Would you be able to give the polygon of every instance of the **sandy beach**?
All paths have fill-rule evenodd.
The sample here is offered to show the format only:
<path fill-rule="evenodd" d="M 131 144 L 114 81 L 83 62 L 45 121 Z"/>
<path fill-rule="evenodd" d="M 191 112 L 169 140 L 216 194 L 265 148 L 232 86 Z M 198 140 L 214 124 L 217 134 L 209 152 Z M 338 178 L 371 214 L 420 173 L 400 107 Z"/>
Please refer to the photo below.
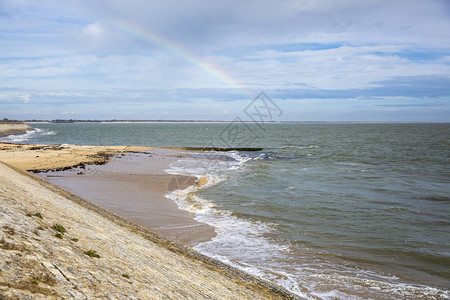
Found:
<path fill-rule="evenodd" d="M 155 149 L 151 147 L 131 147 L 79 146 L 0 144 L 0 160 L 23 170 L 35 172 L 42 178 L 75 194 L 129 219 L 138 224 L 184 244 L 190 245 L 208 240 L 214 236 L 214 232 L 211 227 L 194 220 L 192 214 L 181 210 L 170 200 L 164 197 L 172 189 L 182 189 L 196 183 L 197 178 L 185 176 L 176 176 L 163 172 L 170 164 L 186 154 L 184 150 Z M 152 151 L 139 160 L 124 159 L 126 153 L 138 153 L 142 151 Z M 120 153 L 124 154 L 113 159 L 112 156 Z M 170 187 L 171 182 L 177 182 L 176 186 Z"/>
<path fill-rule="evenodd" d="M 119 146 L 88 146 L 66 145 L 38 145 L 22 144 L 0 143 L 0 160 L 12 165 L 22 170 L 32 171 L 62 169 L 87 164 L 103 164 L 110 160 L 110 155 L 128 152 L 139 152 L 153 149 L 153 147 Z"/>
<path fill-rule="evenodd" d="M 36 175 L 83 198 L 120 215 L 138 224 L 180 243 L 191 246 L 203 242 L 208 241 L 215 236 L 214 229 L 206 224 L 195 221 L 193 214 L 180 209 L 169 199 L 164 196 L 175 189 L 184 189 L 191 185 L 197 184 L 197 178 L 192 176 L 171 175 L 164 171 L 172 163 L 183 157 L 187 156 L 189 152 L 185 151 L 166 149 L 155 149 L 140 153 L 130 153 L 113 156 L 107 164 L 99 165 L 88 165 L 63 171 L 41 172 Z"/>
<path fill-rule="evenodd" d="M 89 164 L 103 164 L 111 159 L 111 154 L 155 150 L 148 147 L 41 146 L 33 145 L 0 144 L 0 198 L 2 202 L 1 216 L 2 236 L 0 244 L 1 259 L 0 292 L 4 298 L 57 298 L 66 297 L 82 299 L 105 297 L 138 299 L 142 298 L 239 299 L 296 298 L 283 289 L 253 277 L 160 236 L 122 216 L 104 208 L 104 203 L 94 204 L 65 190 L 56 187 L 24 170 L 61 169 Z M 161 190 L 153 190 L 149 197 L 160 197 L 167 188 L 167 178 L 162 177 L 154 184 L 165 187 Z M 157 164 L 157 159 L 152 159 L 154 179 L 168 162 Z M 119 169 L 125 170 L 123 161 L 113 162 L 106 170 L 113 173 Z M 101 181 L 109 182 L 108 176 L 104 174 L 97 178 L 96 185 Z M 161 210 L 166 214 L 170 211 L 170 205 Z M 65 229 L 64 233 L 57 232 L 60 224 Z M 185 184 L 196 184 L 189 177 Z M 138 184 L 149 184 L 139 180 L 135 178 Z M 160 204 L 152 210 L 162 209 Z M 118 186 L 116 192 L 124 187 Z"/>

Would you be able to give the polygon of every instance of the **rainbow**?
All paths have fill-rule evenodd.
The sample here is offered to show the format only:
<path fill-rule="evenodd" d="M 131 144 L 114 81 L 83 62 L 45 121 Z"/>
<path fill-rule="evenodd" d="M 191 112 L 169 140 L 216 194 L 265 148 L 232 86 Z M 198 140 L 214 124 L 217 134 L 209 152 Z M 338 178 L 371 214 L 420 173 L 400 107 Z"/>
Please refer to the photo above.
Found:
<path fill-rule="evenodd" d="M 114 27 L 121 32 L 151 43 L 159 47 L 164 49 L 172 54 L 189 63 L 194 65 L 227 85 L 239 91 L 248 98 L 251 97 L 250 93 L 237 82 L 216 66 L 203 61 L 169 39 L 164 38 L 157 34 L 148 30 L 144 30 L 135 25 L 119 21 L 113 24 Z"/>

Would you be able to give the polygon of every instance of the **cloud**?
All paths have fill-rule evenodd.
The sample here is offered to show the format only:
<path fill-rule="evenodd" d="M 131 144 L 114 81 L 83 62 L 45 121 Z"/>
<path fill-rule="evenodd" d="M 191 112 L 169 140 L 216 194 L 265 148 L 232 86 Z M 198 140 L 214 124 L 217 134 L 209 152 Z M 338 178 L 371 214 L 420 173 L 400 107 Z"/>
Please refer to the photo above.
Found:
<path fill-rule="evenodd" d="M 44 103 L 48 111 L 67 107 L 66 111 L 78 112 L 109 104 L 110 113 L 126 111 L 123 106 L 152 103 L 174 116 L 181 114 L 180 107 L 190 111 L 186 106 L 203 102 L 216 108 L 217 115 L 234 111 L 225 105 L 246 101 L 263 89 L 274 98 L 297 105 L 306 98 L 315 103 L 320 110 L 336 110 L 337 104 L 328 108 L 319 105 L 320 101 L 340 100 L 343 110 L 348 99 L 366 100 L 382 102 L 395 97 L 434 99 L 450 98 L 448 90 L 450 71 L 449 55 L 450 31 L 441 29 L 450 27 L 450 3 L 444 0 L 418 1 L 355 0 L 243 1 L 159 1 L 77 0 L 62 4 L 58 1 L 4 0 L 0 2 L 0 28 L 0 92 L 1 111 L 14 107 Z"/>
<path fill-rule="evenodd" d="M 101 27 L 99 22 L 97 20 L 97 22 L 90 24 L 89 24 L 82 29 L 83 33 L 89 36 L 94 38 L 100 36 L 98 35 L 102 34 L 103 30 Z"/>
<path fill-rule="evenodd" d="M 367 89 L 387 84 L 387 80 L 407 75 L 409 79 L 419 76 L 430 76 L 427 84 L 430 90 L 435 85 L 441 85 L 440 77 L 450 73 L 450 64 L 440 63 L 440 59 L 418 62 L 396 55 L 403 47 L 381 46 L 373 46 L 355 47 L 344 46 L 332 49 L 284 52 L 280 51 L 260 51 L 247 54 L 243 57 L 206 56 L 199 58 L 222 70 L 227 76 L 247 89 L 296 89 L 301 86 L 317 90 L 336 90 Z M 194 89 L 221 88 L 225 89 L 234 88 L 233 84 L 223 78 L 211 75 L 211 71 L 195 63 L 160 52 L 149 55 L 122 54 L 106 55 L 87 54 L 33 59 L 16 59 L 0 61 L 0 67 L 3 71 L 0 76 L 3 86 L 18 86 L 45 89 L 62 88 L 83 90 L 87 89 L 132 88 L 138 89 L 159 88 L 173 89 L 186 88 Z"/>
<path fill-rule="evenodd" d="M 5 92 L 0 92 L 0 104 L 6 104 L 10 103 L 17 104 L 21 102 L 24 103 L 28 103 L 30 100 L 30 94 L 28 94 L 13 92 L 3 91 Z"/>
<path fill-rule="evenodd" d="M 133 24 L 141 28 L 158 34 L 188 47 L 193 51 L 194 47 L 200 48 L 263 45 L 316 42 L 344 42 L 358 45 L 372 43 L 422 45 L 424 42 L 433 47 L 448 47 L 450 43 L 449 32 L 437 29 L 449 27 L 449 2 L 433 0 L 427 1 L 414 0 L 384 1 L 337 1 L 323 0 L 281 1 L 270 0 L 264 1 L 167 1 L 163 2 L 149 1 L 134 1 L 134 6 L 124 1 L 112 0 L 104 1 L 84 2 L 91 11 L 104 21 L 114 24 L 118 21 Z"/>

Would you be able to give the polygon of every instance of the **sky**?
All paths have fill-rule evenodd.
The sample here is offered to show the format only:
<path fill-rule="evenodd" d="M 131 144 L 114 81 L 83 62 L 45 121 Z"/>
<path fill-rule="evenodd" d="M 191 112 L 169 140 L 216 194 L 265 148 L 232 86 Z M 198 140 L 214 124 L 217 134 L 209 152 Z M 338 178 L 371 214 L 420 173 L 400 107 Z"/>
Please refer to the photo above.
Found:
<path fill-rule="evenodd" d="M 450 122 L 450 0 L 311 0 L 217 1 L 81 0 L 77 1 L 23 0 L 0 0 L 0 118 L 21 119 L 119 119 L 152 120 L 232 120 L 236 118 L 248 119 L 245 110 L 261 92 L 265 93 L 280 110 L 273 121 L 357 121 Z"/>

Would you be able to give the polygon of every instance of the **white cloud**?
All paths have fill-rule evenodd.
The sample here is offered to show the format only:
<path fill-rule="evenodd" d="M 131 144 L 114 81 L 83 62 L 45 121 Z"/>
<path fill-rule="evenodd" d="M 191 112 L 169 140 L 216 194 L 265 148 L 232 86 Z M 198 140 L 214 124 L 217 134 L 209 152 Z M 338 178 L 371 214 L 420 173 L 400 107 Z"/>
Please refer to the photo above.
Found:
<path fill-rule="evenodd" d="M 210 91 L 204 89 L 235 88 L 229 81 L 234 81 L 251 90 L 299 89 L 334 90 L 373 88 L 373 83 L 406 76 L 438 76 L 450 74 L 449 55 L 445 56 L 450 47 L 450 31 L 443 28 L 450 28 L 450 1 L 394 0 L 309 0 L 287 1 L 272 0 L 226 1 L 156 1 L 138 0 L 130 2 L 115 0 L 82 0 L 61 4 L 57 1 L 2 0 L 0 49 L 0 87 L 12 87 L 24 92 L 18 96 L 13 93 L 0 95 L 1 103 L 70 103 L 118 101 L 114 94 L 121 88 L 120 94 L 126 103 L 147 99 L 171 102 L 164 109 L 172 114 L 174 101 L 206 101 L 206 94 L 212 99 L 241 99 L 238 93 Z M 414 52 L 441 54 L 424 60 L 414 59 Z M 177 94 L 178 89 L 192 89 L 197 95 L 186 93 L 183 97 Z M 214 110 L 219 113 L 230 110 L 219 103 Z M 166 89 L 174 93 L 157 92 Z"/>
<path fill-rule="evenodd" d="M 237 63 L 231 64 L 237 68 L 233 70 L 233 75 L 238 77 L 243 74 L 252 74 L 246 77 L 239 77 L 245 82 L 252 82 L 263 87 L 264 84 L 269 85 L 273 88 L 279 87 L 288 88 L 295 84 L 300 82 L 319 89 L 338 89 L 367 88 L 371 82 L 402 76 L 415 76 L 439 74 L 450 74 L 450 65 L 442 64 L 438 61 L 419 62 L 398 56 L 397 51 L 401 52 L 404 46 L 381 46 L 351 47 L 346 46 L 338 48 L 312 51 L 298 51 L 292 52 L 268 51 L 258 52 Z"/>
<path fill-rule="evenodd" d="M 396 51 L 401 51 L 404 46 L 382 46 L 352 47 L 346 46 L 327 50 L 285 52 L 272 50 L 256 52 L 242 57 L 227 57 L 211 55 L 199 58 L 224 71 L 228 76 L 246 88 L 255 89 L 275 89 L 298 88 L 299 82 L 305 87 L 320 89 L 350 89 L 371 87 L 371 82 L 381 81 L 400 76 L 425 76 L 450 74 L 450 65 L 437 60 L 418 62 L 398 56 Z M 24 59 L 0 61 L 0 79 L 3 86 L 18 86 L 32 89 L 51 90 L 56 87 L 60 89 L 98 90 L 116 88 L 138 89 L 211 88 L 234 88 L 234 85 L 213 75 L 208 71 L 194 63 L 173 57 L 163 52 L 158 52 L 151 55 L 77 55 L 61 57 L 30 60 Z M 381 56 L 375 52 L 382 52 Z"/>
<path fill-rule="evenodd" d="M 102 34 L 103 30 L 101 27 L 99 22 L 97 20 L 97 22 L 90 24 L 84 27 L 82 31 L 83 31 L 83 33 L 89 36 L 94 38 L 100 36 L 98 35 Z"/>
<path fill-rule="evenodd" d="M 24 103 L 28 103 L 30 100 L 31 96 L 30 94 L 13 92 L 2 92 L 4 93 L 0 93 L 0 103 L 12 103 L 17 104 L 21 102 Z"/>

